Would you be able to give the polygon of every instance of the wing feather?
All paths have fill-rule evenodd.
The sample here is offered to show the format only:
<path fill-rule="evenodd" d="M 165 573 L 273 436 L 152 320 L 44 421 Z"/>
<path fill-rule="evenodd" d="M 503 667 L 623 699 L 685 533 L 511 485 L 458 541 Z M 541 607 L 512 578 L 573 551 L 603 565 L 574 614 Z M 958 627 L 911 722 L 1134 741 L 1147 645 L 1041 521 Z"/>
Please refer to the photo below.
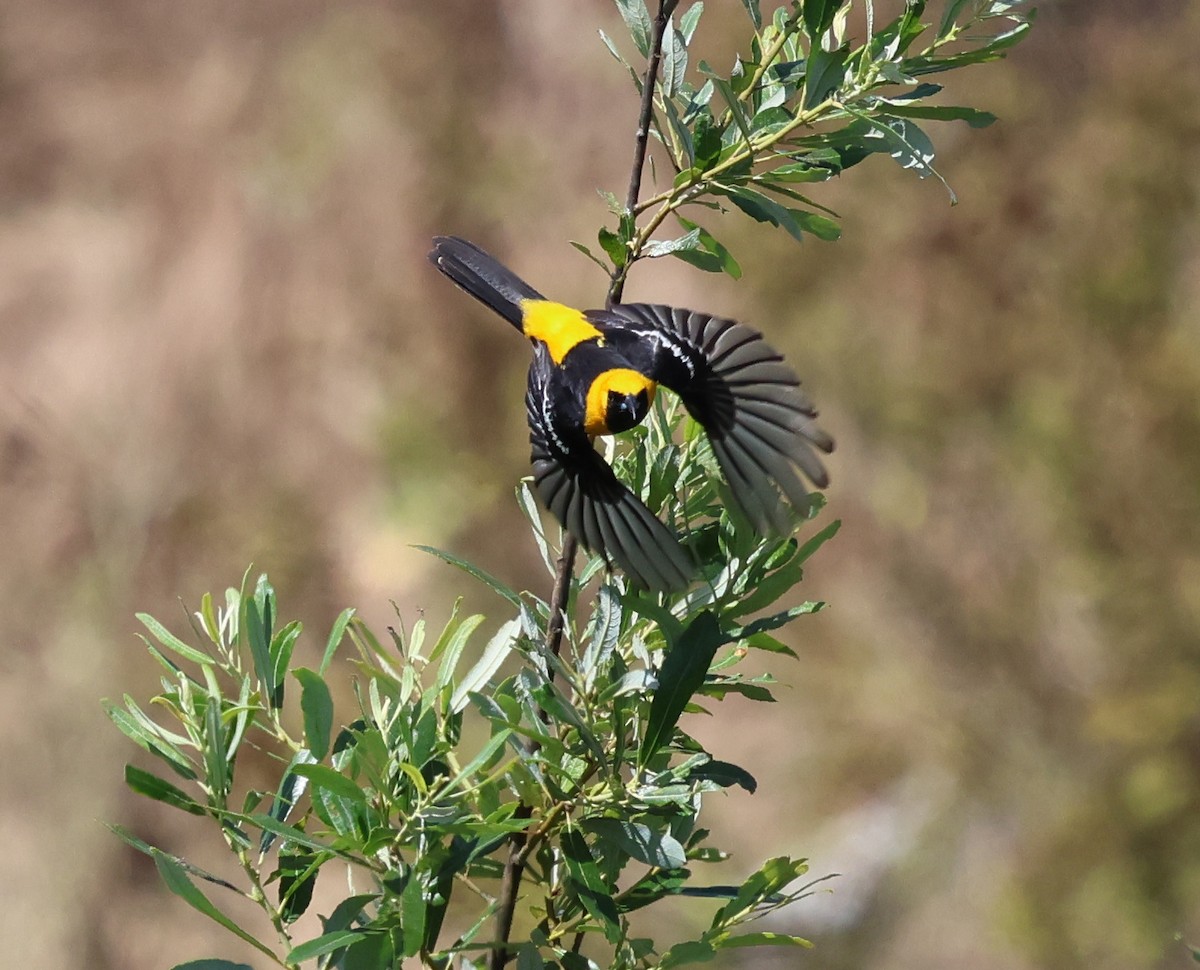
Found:
<path fill-rule="evenodd" d="M 787 531 L 789 521 L 780 508 L 781 493 L 792 505 L 803 505 L 809 493 L 797 470 L 820 489 L 828 486 L 828 475 L 817 453 L 833 451 L 833 439 L 814 423 L 817 413 L 810 399 L 800 390 L 798 378 L 779 353 L 755 329 L 725 318 L 654 304 L 624 304 L 590 314 L 592 321 L 605 330 L 609 343 L 619 347 L 640 371 L 679 394 L 690 414 L 704 427 L 737 502 L 756 525 Z"/>
<path fill-rule="evenodd" d="M 535 487 L 547 507 L 569 533 L 589 549 L 616 563 L 635 582 L 652 590 L 685 589 L 694 573 L 694 564 L 675 536 L 615 474 L 593 447 L 579 422 L 563 411 L 570 403 L 555 392 L 552 382 L 557 372 L 545 347 L 538 344 L 530 370 L 526 407 L 529 424 Z"/>

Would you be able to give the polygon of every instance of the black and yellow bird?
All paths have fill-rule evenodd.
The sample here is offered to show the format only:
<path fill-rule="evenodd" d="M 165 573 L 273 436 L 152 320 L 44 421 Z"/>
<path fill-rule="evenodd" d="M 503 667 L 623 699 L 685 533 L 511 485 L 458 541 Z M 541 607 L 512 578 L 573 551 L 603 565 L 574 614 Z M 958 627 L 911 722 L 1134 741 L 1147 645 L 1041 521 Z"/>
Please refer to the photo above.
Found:
<path fill-rule="evenodd" d="M 438 236 L 429 257 L 436 267 L 464 290 L 509 321 L 534 343 L 526 396 L 535 486 L 542 500 L 564 528 L 587 547 L 619 565 L 634 581 L 654 590 L 685 588 L 695 573 L 695 564 L 674 535 L 616 475 L 592 444 L 594 437 L 626 431 L 644 420 L 660 384 L 674 392 L 705 431 L 738 506 L 757 527 L 786 531 L 790 524 L 781 507 L 781 495 L 794 505 L 805 503 L 809 493 L 796 468 L 820 489 L 828 484 L 828 476 L 814 449 L 831 453 L 834 441 L 813 423 L 818 413 L 800 389 L 797 377 L 754 328 L 701 312 L 655 304 L 618 304 L 606 309 L 581 311 L 547 299 L 479 247 L 460 238 Z"/>

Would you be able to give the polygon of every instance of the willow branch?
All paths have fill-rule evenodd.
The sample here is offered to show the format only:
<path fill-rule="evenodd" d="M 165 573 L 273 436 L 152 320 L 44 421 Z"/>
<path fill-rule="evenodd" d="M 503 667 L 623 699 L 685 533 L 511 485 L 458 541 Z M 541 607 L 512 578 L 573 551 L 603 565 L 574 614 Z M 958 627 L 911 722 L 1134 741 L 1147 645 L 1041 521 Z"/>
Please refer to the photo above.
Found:
<path fill-rule="evenodd" d="M 626 212 L 632 216 L 639 198 L 653 112 L 653 97 L 662 54 L 663 38 L 678 0 L 660 0 L 658 13 L 655 20 L 646 70 L 642 86 L 642 96 L 635 142 L 634 157 L 626 200 Z M 496 920 L 496 945 L 489 955 L 488 970 L 502 970 L 512 956 L 506 945 L 510 938 L 517 897 L 529 852 L 533 846 L 527 829 L 512 836 L 502 877 Z M 560 654 L 578 541 L 570 532 L 565 532 L 550 602 L 545 644 L 546 650 L 557 658 Z M 613 276 L 606 301 L 609 306 L 620 301 L 629 262 Z M 532 807 L 521 803 L 513 817 L 532 819 Z M 552 667 L 548 676 L 554 677 Z"/>

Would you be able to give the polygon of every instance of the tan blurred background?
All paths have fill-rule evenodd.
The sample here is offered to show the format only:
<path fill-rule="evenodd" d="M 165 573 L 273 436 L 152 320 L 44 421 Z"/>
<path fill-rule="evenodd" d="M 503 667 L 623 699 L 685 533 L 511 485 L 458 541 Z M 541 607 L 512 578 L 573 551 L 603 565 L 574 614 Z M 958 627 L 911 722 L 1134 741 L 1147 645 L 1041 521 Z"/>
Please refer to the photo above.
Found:
<path fill-rule="evenodd" d="M 264 962 L 159 889 L 152 867 L 109 836 L 100 820 L 120 821 L 176 850 L 219 860 L 178 817 L 125 793 L 120 770 L 135 752 L 101 715 L 100 697 L 152 693 L 157 675 L 136 638 L 135 609 L 182 624 L 180 605 L 237 582 L 250 561 L 273 576 L 286 614 L 306 621 L 310 663 L 339 608 L 355 604 L 380 631 L 398 605 L 440 623 L 463 579 L 408 546 L 431 542 L 475 559 L 516 586 L 546 587 L 511 497 L 528 455 L 521 405 L 526 348 L 443 280 L 423 261 L 430 234 L 453 231 L 480 240 L 555 296 L 596 303 L 604 281 L 565 241 L 593 237 L 604 210 L 594 188 L 624 189 L 635 107 L 627 81 L 594 32 L 621 30 L 609 0 L 278 2 L 5 0 L 0 15 L 0 680 L 5 744 L 0 780 L 0 932 L 6 964 L 26 968 L 159 968 L 207 954 Z M 846 525 L 813 563 L 803 594 L 833 605 L 794 630 L 801 661 L 775 668 L 791 685 L 774 708 L 727 700 L 700 729 L 717 752 L 757 774 L 761 791 L 710 800 L 715 832 L 735 857 L 712 881 L 730 881 L 773 853 L 809 855 L 815 873 L 842 872 L 832 892 L 793 909 L 785 928 L 814 938 L 816 951 L 758 965 L 866 970 L 1175 968 L 1191 964 L 1177 931 L 1200 941 L 1200 454 L 1200 2 L 1047 2 L 1030 40 L 1004 62 L 945 76 L 949 98 L 999 113 L 993 129 L 933 128 L 941 167 L 963 200 L 954 210 L 940 187 L 875 158 L 813 194 L 843 213 L 844 241 L 800 246 L 734 217 L 713 226 L 744 262 L 740 285 L 663 262 L 637 270 L 626 296 L 687 302 L 743 317 L 768 330 L 796 363 L 839 442 L 829 511 Z M 701 33 L 718 38 L 742 27 L 739 2 L 710 0 Z M 503 619 L 499 602 L 473 589 L 466 604 Z"/>

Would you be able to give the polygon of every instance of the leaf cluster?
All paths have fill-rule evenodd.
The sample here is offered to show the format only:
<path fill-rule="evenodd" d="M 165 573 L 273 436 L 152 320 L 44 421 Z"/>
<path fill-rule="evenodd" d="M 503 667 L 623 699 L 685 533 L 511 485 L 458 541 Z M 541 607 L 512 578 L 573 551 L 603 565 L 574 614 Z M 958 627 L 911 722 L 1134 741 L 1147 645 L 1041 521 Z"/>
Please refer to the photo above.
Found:
<path fill-rule="evenodd" d="M 722 949 L 808 945 L 800 936 L 747 929 L 748 924 L 812 891 L 803 859 L 773 858 L 738 886 L 711 882 L 705 868 L 726 858 L 699 821 L 705 795 L 757 785 L 751 773 L 709 751 L 687 731 L 688 718 L 732 694 L 757 703 L 773 701 L 771 677 L 745 668 L 761 652 L 791 655 L 774 631 L 822 603 L 787 604 L 809 558 L 837 531 L 838 522 L 813 531 L 820 497 L 798 512 L 793 536 L 762 537 L 735 509 L 703 433 L 659 398 L 649 418 L 610 457 L 621 477 L 657 515 L 674 524 L 698 567 L 699 581 L 684 593 L 652 594 L 631 587 L 597 555 L 572 574 L 565 613 L 447 552 L 428 550 L 497 593 L 506 615 L 479 651 L 471 646 L 487 620 L 453 610 L 435 637 L 423 618 L 380 641 L 350 609 L 336 619 L 315 668 L 296 664 L 301 624 L 280 622 L 276 593 L 265 577 L 201 600 L 185 639 L 145 614 L 146 647 L 164 673 L 148 713 L 132 696 L 106 707 L 111 719 L 157 769 L 127 765 L 126 781 L 135 792 L 210 823 L 230 851 L 234 873 L 214 874 L 117 826 L 127 843 L 152 857 L 168 889 L 280 966 L 381 970 L 412 960 L 428 967 L 615 968 L 670 967 L 709 960 Z M 901 15 L 875 29 L 873 3 L 795 0 L 764 19 L 758 0 L 742 0 L 753 34 L 748 53 L 723 74 L 689 56 L 704 4 L 696 1 L 677 17 L 675 0 L 662 0 L 653 19 L 642 0 L 616 0 L 636 48 L 654 69 L 648 79 L 626 64 L 644 99 L 645 122 L 671 172 L 668 186 L 639 204 L 640 153 L 626 206 L 607 196 L 618 225 L 598 234 L 609 272 L 614 298 L 635 260 L 671 254 L 705 270 L 741 275 L 735 259 L 693 216 L 733 208 L 801 238 L 837 238 L 835 216 L 797 188 L 824 181 L 881 152 L 923 175 L 935 174 L 932 148 L 918 121 L 991 122 L 985 112 L 927 103 L 940 89 L 920 77 L 997 58 L 1029 27 L 1021 0 L 952 0 L 928 20 L 924 0 L 908 0 Z M 640 935 L 634 913 L 680 895 L 719 901 L 708 928 L 687 941 Z M 547 531 L 526 482 L 516 493 L 549 576 L 558 576 L 563 537 Z M 208 894 L 237 893 L 260 908 L 265 931 L 236 923 Z M 309 932 L 316 882 L 329 883 L 335 871 L 350 890 Z M 684 230 L 674 240 L 654 237 L 669 216 Z M 232 969 L 243 965 L 206 959 L 182 966 Z M 864 40 L 854 40 L 854 11 L 865 13 Z M 519 888 L 524 912 L 515 933 L 510 923 Z M 561 639 L 551 630 L 565 616 Z"/>
<path fill-rule="evenodd" d="M 749 51 L 723 71 L 700 59 L 693 67 L 690 49 L 704 10 L 703 0 L 697 0 L 664 26 L 661 73 L 655 88 L 651 133 L 663 150 L 656 156 L 668 166 L 667 185 L 629 210 L 613 193 L 603 193 L 617 224 L 599 231 L 600 249 L 608 264 L 580 242 L 573 244 L 601 265 L 614 280 L 623 279 L 635 260 L 671 255 L 705 271 L 742 275 L 735 257 L 700 221 L 698 210 L 738 210 L 756 221 L 782 229 L 798 242 L 809 236 L 831 241 L 841 234 L 834 212 L 811 197 L 806 186 L 827 181 L 875 154 L 885 154 L 922 177 L 936 177 L 956 197 L 934 165 L 935 149 L 923 123 L 956 120 L 981 128 L 996 120 L 990 113 L 969 107 L 931 103 L 943 88 L 923 77 L 997 59 L 1026 35 L 1034 14 L 1022 0 L 948 0 L 935 16 L 926 0 L 907 0 L 900 15 L 876 28 L 873 0 L 792 0 L 764 18 L 759 0 L 742 0 L 753 32 Z M 643 0 L 616 0 L 641 58 L 650 50 L 653 21 Z M 641 91 L 646 79 L 624 56 L 618 44 L 601 31 L 602 40 Z M 669 217 L 682 231 L 671 238 L 655 237 Z"/>
<path fill-rule="evenodd" d="M 491 588 L 511 612 L 469 664 L 470 645 L 487 621 L 455 611 L 435 638 L 422 618 L 381 643 L 349 609 L 337 619 L 315 669 L 292 663 L 301 625 L 279 622 L 276 595 L 266 578 L 227 591 L 222 608 L 205 595 L 186 641 L 144 614 L 146 647 L 165 673 L 149 714 L 130 696 L 107 709 L 116 726 L 165 767 L 165 772 L 128 765 L 125 780 L 139 794 L 213 822 L 238 864 L 237 878 L 207 872 L 118 828 L 128 843 L 153 857 L 169 889 L 282 966 L 384 968 L 411 957 L 432 968 L 487 959 L 484 929 L 497 907 L 505 853 L 515 835 L 534 924 L 508 947 L 521 966 L 640 967 L 681 965 L 728 947 L 805 944 L 793 935 L 738 932 L 743 924 L 809 890 L 788 889 L 806 872 L 803 860 L 775 859 L 740 886 L 712 886 L 695 867 L 725 859 L 698 821 L 704 795 L 734 787 L 756 790 L 751 773 L 706 751 L 681 725 L 681 718 L 731 694 L 771 702 L 772 678 L 740 671 L 754 650 L 791 654 L 771 631 L 823 604 L 775 605 L 795 585 L 810 554 L 837 530 L 835 522 L 801 544 L 792 538 L 762 539 L 723 502 L 724 487 L 703 436 L 660 404 L 617 461 L 627 481 L 663 515 L 700 522 L 688 536 L 707 580 L 686 594 L 654 595 L 630 587 L 593 556 L 573 584 L 576 599 L 599 583 L 580 624 L 568 623 L 562 657 L 545 650 L 548 604 L 447 553 L 430 550 Z M 680 894 L 714 898 L 724 902 L 699 940 L 666 942 L 636 935 L 628 914 Z M 315 882 L 340 869 L 358 889 L 321 919 L 321 934 L 295 940 L 292 926 L 311 904 Z M 236 923 L 201 890 L 204 883 L 253 899 L 274 931 L 269 941 Z M 249 747 L 276 766 L 277 785 L 269 791 L 237 785 L 239 756 Z M 353 711 L 337 715 L 333 660 L 348 648 L 353 672 Z M 523 482 L 517 496 L 552 573 L 557 551 Z"/>

